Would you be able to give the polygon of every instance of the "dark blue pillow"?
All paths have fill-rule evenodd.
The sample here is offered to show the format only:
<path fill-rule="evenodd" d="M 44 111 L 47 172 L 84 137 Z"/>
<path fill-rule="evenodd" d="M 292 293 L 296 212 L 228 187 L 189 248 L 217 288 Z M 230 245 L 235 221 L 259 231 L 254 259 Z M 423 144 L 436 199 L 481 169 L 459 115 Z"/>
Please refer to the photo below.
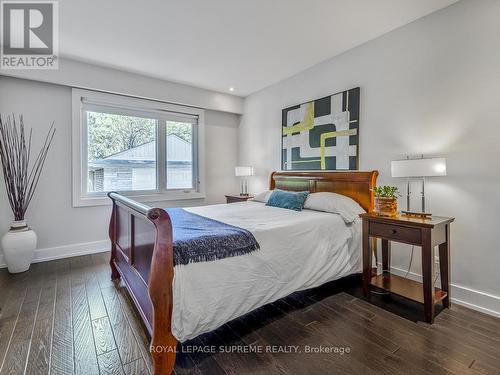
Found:
<path fill-rule="evenodd" d="M 282 208 L 291 209 L 297 211 L 301 211 L 303 207 L 307 197 L 309 193 L 308 191 L 294 192 L 274 189 L 266 204 L 268 206 L 278 207 Z"/>

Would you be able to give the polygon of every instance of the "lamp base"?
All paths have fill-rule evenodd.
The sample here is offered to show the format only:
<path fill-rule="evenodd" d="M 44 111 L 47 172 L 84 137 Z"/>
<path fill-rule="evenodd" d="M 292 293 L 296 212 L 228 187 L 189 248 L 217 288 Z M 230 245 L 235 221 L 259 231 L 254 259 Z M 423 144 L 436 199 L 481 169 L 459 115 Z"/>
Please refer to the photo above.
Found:
<path fill-rule="evenodd" d="M 414 217 L 416 218 L 429 219 L 433 216 L 432 215 L 431 213 L 420 212 L 406 211 L 401 211 L 401 213 L 405 216 Z"/>
<path fill-rule="evenodd" d="M 240 196 L 247 196 L 249 195 L 248 190 L 248 182 L 246 178 L 241 178 L 240 183 Z"/>

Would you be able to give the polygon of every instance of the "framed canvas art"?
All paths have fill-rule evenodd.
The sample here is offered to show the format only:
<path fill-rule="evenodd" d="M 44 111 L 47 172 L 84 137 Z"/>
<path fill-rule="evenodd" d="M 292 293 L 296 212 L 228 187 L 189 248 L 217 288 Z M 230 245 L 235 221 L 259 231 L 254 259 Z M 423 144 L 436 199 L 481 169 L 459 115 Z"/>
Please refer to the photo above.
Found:
<path fill-rule="evenodd" d="M 282 111 L 282 170 L 306 170 L 310 171 L 355 170 L 359 169 L 359 122 L 360 88 L 358 87 L 319 99 L 287 108 Z"/>

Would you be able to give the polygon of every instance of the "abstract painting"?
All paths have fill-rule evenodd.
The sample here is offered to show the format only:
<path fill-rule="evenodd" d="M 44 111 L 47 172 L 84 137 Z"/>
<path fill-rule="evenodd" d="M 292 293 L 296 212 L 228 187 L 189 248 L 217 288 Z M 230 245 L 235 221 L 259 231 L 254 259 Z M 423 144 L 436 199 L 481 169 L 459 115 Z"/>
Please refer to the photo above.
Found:
<path fill-rule="evenodd" d="M 357 170 L 359 166 L 359 120 L 360 88 L 358 87 L 319 99 L 284 109 L 282 113 L 282 170 L 307 170 L 311 171 L 332 170 Z"/>

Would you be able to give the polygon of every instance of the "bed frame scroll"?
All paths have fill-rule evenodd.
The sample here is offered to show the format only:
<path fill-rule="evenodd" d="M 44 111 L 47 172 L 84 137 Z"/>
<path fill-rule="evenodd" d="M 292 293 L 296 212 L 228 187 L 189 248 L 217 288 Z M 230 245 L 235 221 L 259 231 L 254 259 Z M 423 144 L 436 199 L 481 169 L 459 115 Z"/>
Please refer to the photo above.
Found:
<path fill-rule="evenodd" d="M 168 214 L 165 210 L 158 208 L 151 208 L 116 193 L 109 193 L 113 206 L 109 229 L 109 234 L 111 242 L 111 256 L 110 263 L 112 280 L 123 281 L 151 337 L 150 353 L 152 357 L 155 375 L 166 374 L 171 374 L 175 364 L 175 357 L 177 341 L 171 332 L 171 322 L 173 303 L 173 296 L 172 285 L 174 272 L 172 238 L 172 225 Z"/>

